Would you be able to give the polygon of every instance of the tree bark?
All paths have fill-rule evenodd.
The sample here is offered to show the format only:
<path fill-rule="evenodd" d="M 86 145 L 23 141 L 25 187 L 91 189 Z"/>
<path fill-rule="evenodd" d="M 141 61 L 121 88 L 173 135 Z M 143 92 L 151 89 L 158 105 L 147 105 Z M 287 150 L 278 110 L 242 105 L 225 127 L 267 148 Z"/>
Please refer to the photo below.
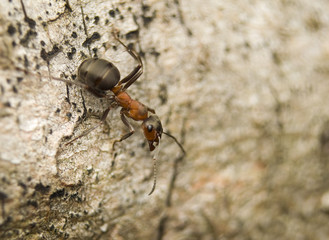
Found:
<path fill-rule="evenodd" d="M 329 64 L 328 20 L 329 4 L 325 1 L 234 1 L 198 0 L 148 1 L 119 0 L 75 1 L 10 0 L 0 2 L 0 239 L 267 239 L 326 239 L 329 233 L 328 218 L 329 201 L 328 178 L 328 86 Z M 76 81 L 78 67 L 84 59 L 91 57 L 105 58 L 117 66 L 123 78 L 133 70 L 137 63 L 112 36 L 112 31 L 117 31 L 121 40 L 141 54 L 145 73 L 126 91 L 135 99 L 156 110 L 166 132 L 170 132 L 184 145 L 187 155 L 183 158 L 179 145 L 163 134 L 158 157 L 157 185 L 154 194 L 147 196 L 153 185 L 153 156 L 140 130 L 140 123 L 132 121 L 136 133 L 112 149 L 112 143 L 128 130 L 120 119 L 119 109 L 112 108 L 106 122 L 92 132 L 68 145 L 66 143 L 99 123 L 103 112 L 109 107 L 110 102 L 99 98 L 79 86 L 57 81 L 53 77 Z"/>

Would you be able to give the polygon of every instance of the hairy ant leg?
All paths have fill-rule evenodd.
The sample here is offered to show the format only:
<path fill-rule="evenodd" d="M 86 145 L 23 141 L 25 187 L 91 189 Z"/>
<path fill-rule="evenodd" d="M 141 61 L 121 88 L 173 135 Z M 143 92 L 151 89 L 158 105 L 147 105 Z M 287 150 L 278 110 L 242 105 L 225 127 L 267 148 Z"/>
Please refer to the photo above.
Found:
<path fill-rule="evenodd" d="M 118 139 L 114 140 L 112 147 L 112 150 L 114 150 L 115 144 L 118 142 L 120 142 L 128 138 L 132 135 L 133 135 L 135 131 L 133 127 L 129 122 L 125 115 L 126 114 L 126 110 L 125 109 L 121 109 L 120 114 L 121 119 L 125 126 L 127 126 L 129 128 L 129 132 L 123 135 Z"/>
<path fill-rule="evenodd" d="M 122 89 L 122 91 L 126 90 L 131 85 L 142 75 L 143 71 L 143 64 L 141 59 L 139 55 L 132 49 L 131 49 L 122 42 L 118 37 L 116 33 L 113 33 L 114 38 L 123 46 L 126 50 L 138 63 L 138 65 L 134 68 L 132 72 L 127 75 L 126 77 L 119 81 L 118 85 L 121 85 L 125 83 L 125 84 Z"/>
<path fill-rule="evenodd" d="M 109 112 L 110 112 L 111 107 L 109 107 L 104 111 L 99 123 L 95 126 L 88 129 L 83 132 L 78 136 L 66 143 L 65 142 L 65 146 L 69 145 L 70 144 L 76 140 L 82 137 L 87 135 L 94 130 L 104 124 L 105 121 L 107 117 Z"/>

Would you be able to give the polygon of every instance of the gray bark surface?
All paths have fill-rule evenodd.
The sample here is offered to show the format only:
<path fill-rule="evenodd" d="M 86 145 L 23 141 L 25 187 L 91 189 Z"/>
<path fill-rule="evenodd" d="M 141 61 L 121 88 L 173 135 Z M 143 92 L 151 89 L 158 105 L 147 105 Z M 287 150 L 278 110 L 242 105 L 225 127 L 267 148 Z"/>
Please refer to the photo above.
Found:
<path fill-rule="evenodd" d="M 79 0 L 56 1 L 28 0 L 2 0 L 0 6 L 0 239 L 266 239 L 326 239 L 329 234 L 328 214 L 329 210 L 328 168 L 329 138 L 329 17 L 329 2 L 324 0 L 312 1 L 303 0 L 261 1 L 175 0 L 171 1 Z M 85 58 L 99 56 L 117 65 L 123 78 L 136 66 L 136 62 L 112 36 L 114 28 L 118 31 L 123 42 L 134 47 L 144 61 L 144 75 L 126 91 L 134 98 L 155 109 L 166 131 L 170 132 L 184 145 L 187 155 L 182 159 L 180 149 L 173 140 L 163 135 L 158 158 L 157 188 L 151 196 L 147 195 L 153 184 L 153 157 L 141 132 L 139 122 L 130 121 L 136 130 L 136 134 L 112 148 L 112 142 L 128 130 L 120 119 L 119 109 L 111 110 L 105 124 L 69 145 L 64 144 L 99 123 L 101 115 L 110 103 L 78 87 L 53 80 L 50 76 L 74 80 L 78 67 Z"/>

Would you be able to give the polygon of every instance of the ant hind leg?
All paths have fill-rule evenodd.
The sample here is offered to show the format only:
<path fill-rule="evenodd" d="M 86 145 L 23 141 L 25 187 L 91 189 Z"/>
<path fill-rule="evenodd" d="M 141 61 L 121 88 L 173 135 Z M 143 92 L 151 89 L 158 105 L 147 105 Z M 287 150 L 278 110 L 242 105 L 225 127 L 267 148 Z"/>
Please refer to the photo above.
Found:
<path fill-rule="evenodd" d="M 88 85 L 78 81 L 73 81 L 57 77 L 52 76 L 45 72 L 34 73 L 30 71 L 19 67 L 15 67 L 15 70 L 22 72 L 27 75 L 36 77 L 40 78 L 48 78 L 52 80 L 59 81 L 63 82 L 70 85 L 75 85 L 92 92 L 96 95 L 101 97 L 105 97 L 105 94 L 93 91 Z"/>
<path fill-rule="evenodd" d="M 138 63 L 138 65 L 125 77 L 117 84 L 120 85 L 125 83 L 125 84 L 122 90 L 124 91 L 124 90 L 128 89 L 130 85 L 131 85 L 142 75 L 143 71 L 143 64 L 140 55 L 137 53 L 132 49 L 131 49 L 127 46 L 119 39 L 117 35 L 117 31 L 116 30 L 113 32 L 112 33 L 114 37 L 126 50 Z"/>

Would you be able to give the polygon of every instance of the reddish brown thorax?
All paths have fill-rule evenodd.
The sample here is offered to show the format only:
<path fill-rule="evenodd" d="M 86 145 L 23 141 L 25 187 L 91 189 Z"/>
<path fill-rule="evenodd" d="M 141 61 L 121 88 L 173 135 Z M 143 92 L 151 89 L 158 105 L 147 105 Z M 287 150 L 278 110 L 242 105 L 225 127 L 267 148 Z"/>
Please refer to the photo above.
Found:
<path fill-rule="evenodd" d="M 147 117 L 148 119 L 148 108 L 143 104 L 138 101 L 133 99 L 125 92 L 124 92 L 121 91 L 116 94 L 116 100 L 121 107 L 126 110 L 128 110 L 124 113 L 128 116 L 127 117 L 131 118 L 136 121 L 145 120 Z"/>

